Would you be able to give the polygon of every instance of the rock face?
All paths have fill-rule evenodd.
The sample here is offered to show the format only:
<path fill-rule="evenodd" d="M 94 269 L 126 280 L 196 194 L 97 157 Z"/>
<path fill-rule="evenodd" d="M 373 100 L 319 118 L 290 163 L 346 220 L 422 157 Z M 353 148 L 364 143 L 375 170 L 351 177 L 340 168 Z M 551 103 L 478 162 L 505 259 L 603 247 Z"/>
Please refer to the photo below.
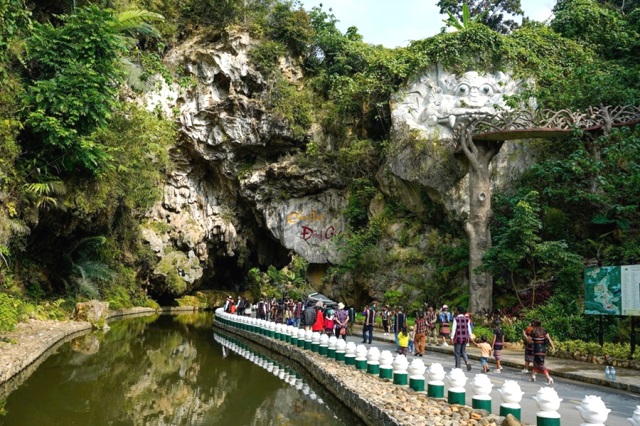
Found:
<path fill-rule="evenodd" d="M 431 199 L 443 205 L 447 210 L 457 213 L 468 212 L 468 190 L 467 165 L 453 140 L 453 129 L 458 122 L 476 114 L 496 114 L 501 108 L 508 109 L 504 96 L 521 92 L 521 84 L 504 73 L 490 74 L 481 74 L 477 72 L 467 72 L 460 76 L 450 73 L 436 65 L 410 81 L 402 91 L 396 94 L 392 102 L 393 137 L 386 165 L 391 173 L 408 182 L 416 182 L 425 187 Z M 533 157 L 527 146 L 519 141 L 505 143 L 500 152 L 493 161 L 492 180 L 495 189 L 504 190 L 514 178 L 530 165 Z"/>
<path fill-rule="evenodd" d="M 301 148 L 309 138 L 331 150 L 338 141 L 322 139 L 322 131 L 316 124 L 302 140 L 296 139 L 287 122 L 274 115 L 266 106 L 269 96 L 269 84 L 251 64 L 249 54 L 254 44 L 245 33 L 199 33 L 167 53 L 164 65 L 184 77 L 179 82 L 168 83 L 159 77 L 142 99 L 148 109 L 160 111 L 177 122 L 180 130 L 180 142 L 171 152 L 174 166 L 164 182 L 164 199 L 147 212 L 142 236 L 158 260 L 151 279 L 165 285 L 153 285 L 160 293 L 178 296 L 199 287 L 232 287 L 228 283 L 241 283 L 252 266 L 285 266 L 294 251 L 313 264 L 337 263 L 340 259 L 336 241 L 345 230 L 344 212 L 348 198 L 348 180 L 331 164 L 317 164 L 312 157 L 305 158 Z M 399 200 L 412 211 L 419 212 L 424 209 L 424 194 L 454 215 L 468 211 L 467 165 L 451 140 L 453 125 L 471 114 L 493 112 L 505 106 L 504 95 L 519 92 L 519 84 L 505 74 L 487 75 L 471 72 L 457 76 L 434 67 L 411 81 L 392 101 L 393 130 L 386 162 L 377 175 L 380 191 Z M 494 163 L 492 184 L 502 190 L 528 163 L 523 159 L 529 156 L 524 146 L 506 143 Z M 303 85 L 302 72 L 293 59 L 279 61 L 283 76 L 293 85 Z M 412 254 L 391 242 L 381 250 L 398 252 L 398 259 L 411 258 Z M 388 271 L 384 286 L 397 281 L 394 271 Z M 372 216 L 385 205 L 383 199 L 370 207 Z M 381 297 L 382 290 L 373 290 L 372 297 Z"/>
<path fill-rule="evenodd" d="M 77 303 L 74 312 L 74 319 L 77 321 L 86 321 L 94 324 L 101 320 L 105 320 L 108 316 L 109 302 L 101 302 L 97 300 L 90 300 L 92 301 Z"/>
<path fill-rule="evenodd" d="M 252 67 L 248 55 L 253 43 L 246 34 L 223 33 L 215 34 L 203 33 L 181 44 L 166 55 L 165 64 L 170 70 L 182 69 L 189 84 L 168 83 L 158 77 L 152 90 L 145 95 L 144 102 L 148 109 L 161 111 L 178 122 L 181 136 L 179 145 L 171 152 L 174 166 L 164 185 L 164 199 L 148 212 L 142 236 L 159 260 L 153 272 L 158 282 L 165 282 L 162 292 L 175 295 L 183 294 L 204 283 L 241 282 L 248 269 L 256 265 L 287 265 L 291 249 L 311 262 L 335 261 L 337 255 L 330 238 L 345 230 L 342 215 L 345 203 L 344 183 L 335 174 L 316 164 L 296 165 L 287 154 L 298 150 L 302 142 L 292 136 L 287 123 L 273 116 L 265 106 L 267 85 L 261 74 Z M 280 62 L 285 76 L 294 84 L 302 74 L 294 61 Z"/>

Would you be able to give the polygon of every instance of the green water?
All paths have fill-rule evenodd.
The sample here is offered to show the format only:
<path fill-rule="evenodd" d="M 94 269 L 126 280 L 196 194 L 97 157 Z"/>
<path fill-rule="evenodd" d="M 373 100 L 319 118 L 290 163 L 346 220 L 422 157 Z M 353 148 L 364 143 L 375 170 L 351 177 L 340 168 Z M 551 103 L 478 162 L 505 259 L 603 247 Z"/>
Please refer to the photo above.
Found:
<path fill-rule="evenodd" d="M 0 425 L 40 426 L 57 425 L 334 425 L 354 424 L 336 401 L 332 401 L 315 386 L 318 396 L 306 394 L 246 359 L 215 342 L 211 328 L 212 316 L 207 314 L 184 315 L 167 315 L 126 319 L 110 323 L 111 330 L 106 333 L 91 333 L 65 344 L 39 366 L 35 372 L 7 397 L 3 410 L 0 402 Z"/>

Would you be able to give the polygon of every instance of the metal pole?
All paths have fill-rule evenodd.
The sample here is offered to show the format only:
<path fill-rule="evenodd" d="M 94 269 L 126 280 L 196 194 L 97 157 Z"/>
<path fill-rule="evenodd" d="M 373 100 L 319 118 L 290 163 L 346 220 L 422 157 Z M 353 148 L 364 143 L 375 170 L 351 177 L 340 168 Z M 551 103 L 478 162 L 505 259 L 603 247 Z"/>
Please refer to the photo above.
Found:
<path fill-rule="evenodd" d="M 600 315 L 599 320 L 599 343 L 601 347 L 603 346 L 604 342 L 604 327 L 603 323 L 604 317 L 603 315 Z"/>
<path fill-rule="evenodd" d="M 635 320 L 635 316 L 631 316 L 631 347 L 629 359 L 632 359 L 635 351 L 636 345 L 636 341 Z"/>

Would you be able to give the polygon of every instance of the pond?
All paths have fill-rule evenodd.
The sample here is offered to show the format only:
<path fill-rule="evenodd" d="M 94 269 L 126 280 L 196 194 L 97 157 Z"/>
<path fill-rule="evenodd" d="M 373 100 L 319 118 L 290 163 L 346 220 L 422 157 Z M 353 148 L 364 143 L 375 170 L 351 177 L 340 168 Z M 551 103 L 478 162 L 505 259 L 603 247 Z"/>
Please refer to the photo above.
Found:
<path fill-rule="evenodd" d="M 287 366 L 282 359 L 275 361 L 279 356 L 241 343 L 242 349 L 230 336 L 214 335 L 212 328 L 213 314 L 188 314 L 184 315 L 158 315 L 119 320 L 111 323 L 108 333 L 95 332 L 81 336 L 63 345 L 43 362 L 22 384 L 0 403 L 0 425 L 264 425 L 331 425 L 360 424 L 345 408 L 295 366 Z"/>

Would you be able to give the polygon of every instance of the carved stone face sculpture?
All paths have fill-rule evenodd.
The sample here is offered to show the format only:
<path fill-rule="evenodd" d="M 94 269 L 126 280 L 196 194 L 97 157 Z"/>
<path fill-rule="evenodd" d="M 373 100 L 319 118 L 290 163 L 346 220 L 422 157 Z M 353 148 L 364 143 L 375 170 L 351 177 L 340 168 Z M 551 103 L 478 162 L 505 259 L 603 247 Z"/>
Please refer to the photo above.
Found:
<path fill-rule="evenodd" d="M 411 128 L 420 129 L 428 135 L 436 135 L 443 140 L 451 136 L 453 129 L 457 122 L 475 114 L 494 114 L 501 108 L 507 109 L 504 96 L 517 93 L 520 89 L 518 82 L 504 73 L 484 74 L 474 71 L 467 72 L 459 76 L 445 71 L 438 67 L 433 67 L 424 74 L 410 83 L 404 93 L 397 97 L 397 101 L 394 111 L 394 124 L 404 123 Z"/>

